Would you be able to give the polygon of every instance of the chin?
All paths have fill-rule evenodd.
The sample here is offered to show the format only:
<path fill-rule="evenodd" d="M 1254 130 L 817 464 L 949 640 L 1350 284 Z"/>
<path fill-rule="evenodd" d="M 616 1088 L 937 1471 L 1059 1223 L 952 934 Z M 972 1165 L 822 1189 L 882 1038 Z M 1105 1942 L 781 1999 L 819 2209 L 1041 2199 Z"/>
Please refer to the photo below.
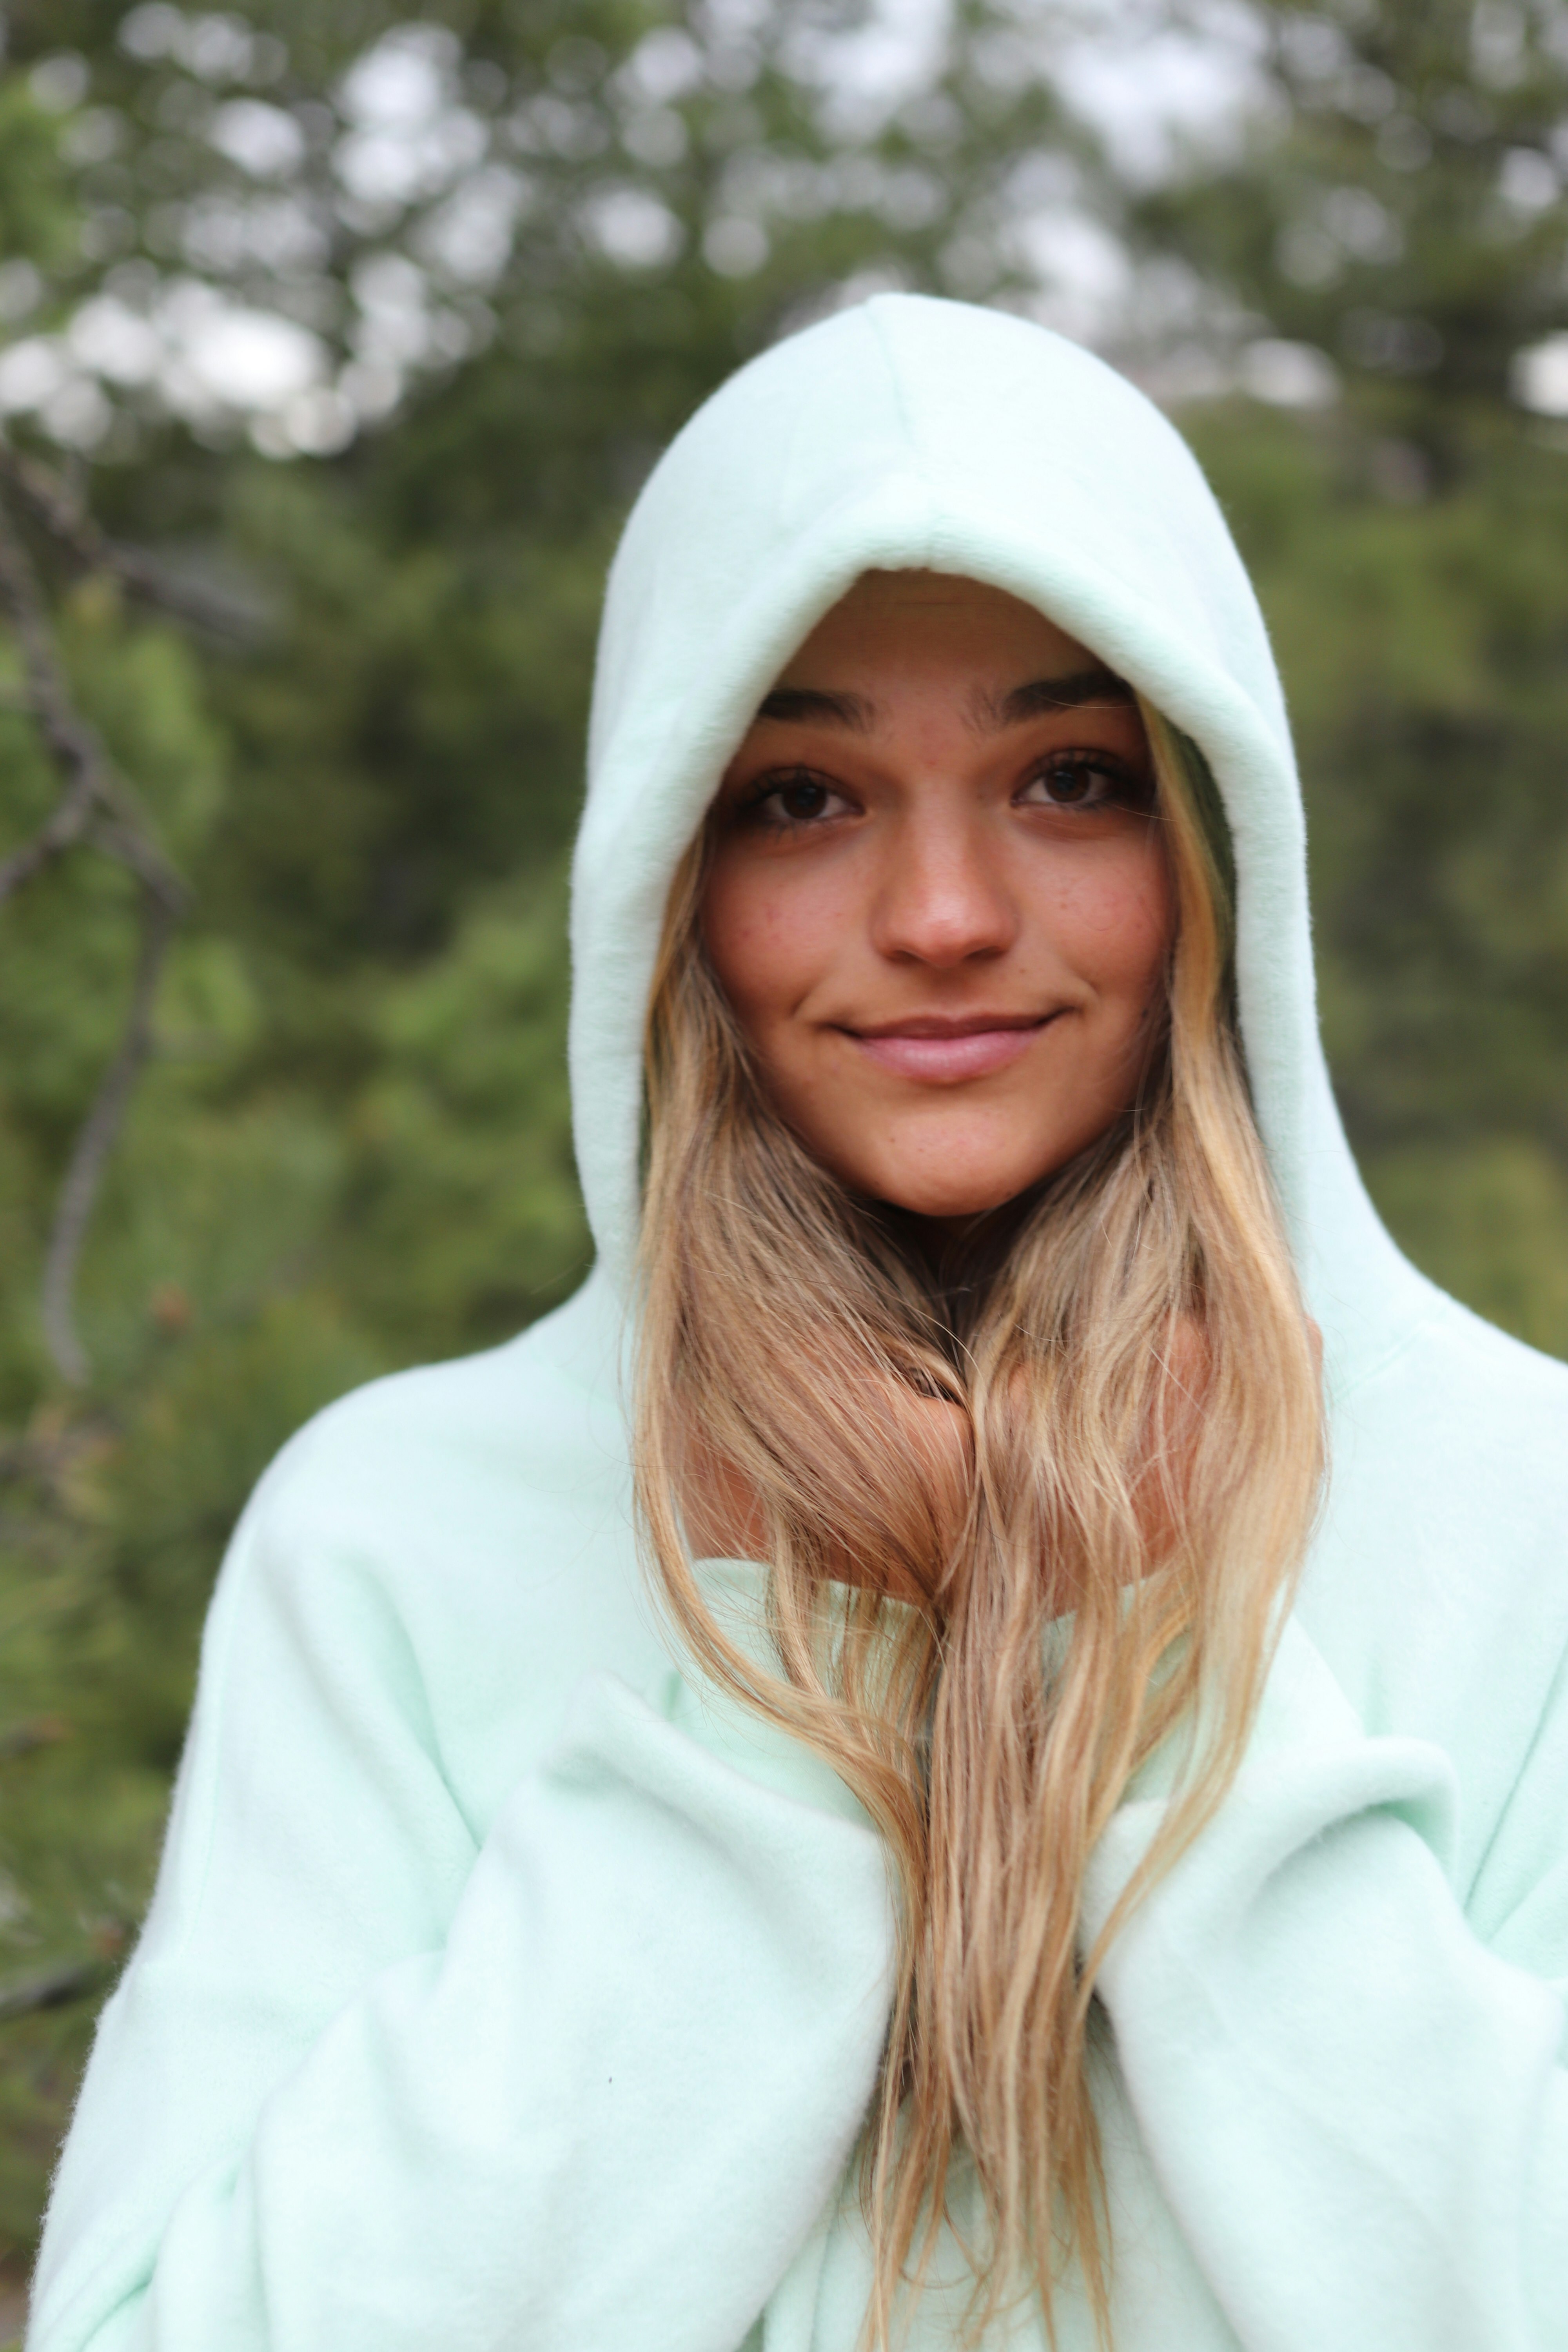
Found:
<path fill-rule="evenodd" d="M 974 1175 L 962 1181 L 911 1182 L 905 1170 L 894 1174 L 885 1171 L 856 1179 L 857 1188 L 909 1214 L 944 1223 L 973 1220 L 1000 1209 L 1026 1192 L 1063 1162 L 1054 1158 L 1048 1165 L 1001 1171 L 987 1177 Z"/>
<path fill-rule="evenodd" d="M 838 1171 L 855 1189 L 909 1214 L 942 1223 L 970 1221 L 1000 1210 L 1058 1171 L 1094 1138 L 1074 1135 L 1032 1152 L 995 1154 L 879 1153 L 851 1168 L 839 1161 Z"/>
<path fill-rule="evenodd" d="M 802 1124 L 802 1139 L 851 1190 L 911 1215 L 945 1223 L 975 1219 L 1000 1209 L 1060 1169 L 1100 1130 L 1099 1125 L 1084 1133 L 1077 1127 L 1020 1134 L 1012 1121 L 955 1119 L 950 1116 L 941 1121 L 927 1119 L 869 1137 L 830 1138 Z"/>
<path fill-rule="evenodd" d="M 957 1198 L 928 1199 L 894 1199 L 888 1194 L 878 1195 L 886 1204 L 938 1227 L 965 1226 L 1002 1208 L 1029 1188 L 1022 1188 L 996 1196 L 975 1197 L 966 1194 Z"/>

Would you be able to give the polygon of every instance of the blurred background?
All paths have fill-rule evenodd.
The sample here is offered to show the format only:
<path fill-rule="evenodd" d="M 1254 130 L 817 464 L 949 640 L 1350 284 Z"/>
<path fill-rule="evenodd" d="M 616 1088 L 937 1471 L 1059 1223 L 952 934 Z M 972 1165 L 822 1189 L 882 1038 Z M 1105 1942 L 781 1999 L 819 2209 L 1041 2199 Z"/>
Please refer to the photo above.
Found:
<path fill-rule="evenodd" d="M 96 2009 L 144 1904 L 216 1564 L 250 1483 L 291 1429 L 340 1391 L 391 1367 L 499 1341 L 566 1295 L 587 1265 L 563 1082 L 563 892 L 601 579 L 622 518 L 661 445 L 718 380 L 773 337 L 879 287 L 929 289 L 1016 309 L 1089 340 L 1169 407 L 1205 463 L 1258 583 L 1289 692 L 1305 768 L 1327 1042 L 1352 1137 L 1394 1233 L 1438 1281 L 1536 1346 L 1568 1355 L 1568 14 L 1555 0 L 456 0 L 410 15 L 384 0 L 270 0 L 215 13 L 161 0 L 8 0 L 0 90 L 0 2344 L 14 2328 L 45 2186 Z"/>

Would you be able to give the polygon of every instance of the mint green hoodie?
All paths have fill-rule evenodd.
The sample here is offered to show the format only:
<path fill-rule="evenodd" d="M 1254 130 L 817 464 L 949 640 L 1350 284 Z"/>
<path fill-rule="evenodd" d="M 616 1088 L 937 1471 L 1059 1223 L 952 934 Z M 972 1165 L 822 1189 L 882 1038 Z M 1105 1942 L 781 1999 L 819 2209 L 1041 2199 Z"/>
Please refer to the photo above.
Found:
<path fill-rule="evenodd" d="M 574 896 L 572 1064 L 580 1165 L 600 1257 L 571 1305 L 494 1353 L 377 1382 L 312 1423 L 263 1479 L 222 1570 L 156 1897 L 140 1946 L 106 2011 L 56 2188 L 37 2287 L 32 2352 L 854 2352 L 868 2278 L 865 2233 L 842 2185 L 879 2063 L 891 1943 L 889 1884 L 877 1836 L 829 1771 L 677 1671 L 638 1578 L 630 1514 L 620 1351 L 637 1204 L 640 1032 L 669 877 L 752 711 L 801 636 L 865 567 L 923 566 L 975 576 L 1032 602 L 1129 678 L 1204 747 L 1225 796 L 1238 866 L 1238 996 L 1258 1115 L 1328 1352 L 1333 1457 L 1330 1502 L 1241 1775 L 1216 1818 L 1113 1947 L 1100 1983 L 1112 2032 L 1098 2087 L 1109 2158 L 1118 2352 L 1562 2352 L 1568 2347 L 1568 1373 L 1482 1325 L 1417 1276 L 1379 1228 L 1343 1144 L 1316 1037 L 1300 804 L 1280 691 L 1254 598 L 1214 501 L 1179 436 L 1135 390 L 1085 352 L 1005 314 L 889 295 L 784 342 L 731 381 L 682 433 L 639 498 L 609 582 Z M 1101 1923 L 1160 1815 L 1149 1790 L 1125 1802 L 1090 1863 L 1084 1933 Z M 744 1616 L 763 1571 L 714 1564 L 714 1598 Z M 932 2294 L 910 2342 L 951 2346 L 957 2304 Z M 1062 2352 L 1091 2341 L 1082 2292 L 1067 2281 Z"/>

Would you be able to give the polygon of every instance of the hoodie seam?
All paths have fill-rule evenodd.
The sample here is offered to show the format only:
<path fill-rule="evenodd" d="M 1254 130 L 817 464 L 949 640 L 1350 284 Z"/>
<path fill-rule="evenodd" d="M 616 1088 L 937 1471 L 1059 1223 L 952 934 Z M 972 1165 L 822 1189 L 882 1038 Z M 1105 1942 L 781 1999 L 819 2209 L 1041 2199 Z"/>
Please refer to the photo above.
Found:
<path fill-rule="evenodd" d="M 1482 1848 L 1468 1874 L 1461 1901 L 1468 1916 L 1475 1905 L 1479 1890 L 1510 1821 L 1511 1811 L 1538 1757 L 1563 1697 L 1568 1696 L 1568 1643 L 1557 1652 L 1540 1707 L 1530 1727 L 1528 1738 Z M 1490 1947 L 1505 1932 L 1520 1906 L 1516 1903 L 1501 1919 L 1494 1922 L 1485 1939 Z"/>
<path fill-rule="evenodd" d="M 1345 1385 L 1335 1391 L 1333 1402 L 1342 1404 L 1380 1378 L 1407 1355 L 1422 1336 L 1443 1320 L 1439 1311 L 1430 1310 L 1422 1313 L 1370 1361 L 1359 1367 Z"/>

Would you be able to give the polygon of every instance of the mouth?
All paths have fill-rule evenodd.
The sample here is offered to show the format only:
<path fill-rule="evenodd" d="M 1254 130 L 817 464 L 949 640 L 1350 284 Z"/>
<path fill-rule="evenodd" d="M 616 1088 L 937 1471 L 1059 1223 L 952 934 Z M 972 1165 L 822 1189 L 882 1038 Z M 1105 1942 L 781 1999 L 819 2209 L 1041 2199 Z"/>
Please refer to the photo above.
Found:
<path fill-rule="evenodd" d="M 1038 1015 L 983 1012 L 963 1016 L 911 1016 L 900 1021 L 843 1031 L 877 1066 L 902 1077 L 930 1084 L 952 1084 L 992 1074 L 1017 1060 L 1039 1034 L 1059 1016 L 1059 1009 Z"/>

